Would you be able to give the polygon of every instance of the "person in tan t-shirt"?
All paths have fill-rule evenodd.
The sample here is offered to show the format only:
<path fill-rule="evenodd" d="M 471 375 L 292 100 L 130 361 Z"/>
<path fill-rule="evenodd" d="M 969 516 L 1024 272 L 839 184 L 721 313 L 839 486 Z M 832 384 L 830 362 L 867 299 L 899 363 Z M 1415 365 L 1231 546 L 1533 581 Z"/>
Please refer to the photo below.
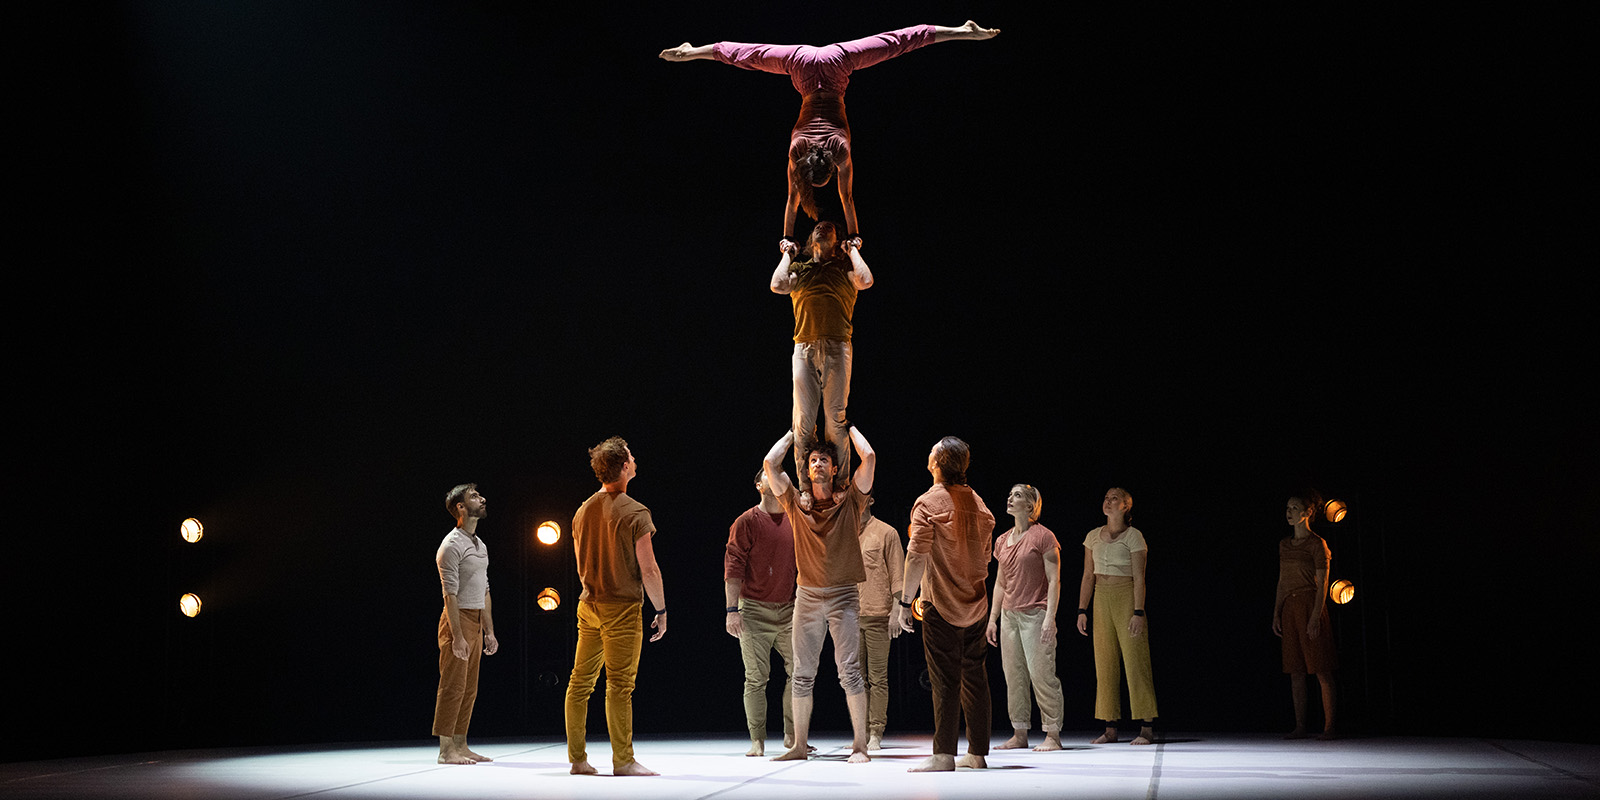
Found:
<path fill-rule="evenodd" d="M 615 775 L 656 775 L 634 760 L 632 741 L 632 697 L 643 640 L 641 613 L 643 598 L 647 593 L 655 609 L 652 642 L 662 639 L 668 628 L 662 576 L 652 547 L 655 529 L 648 509 L 625 493 L 629 483 L 637 474 L 637 463 L 623 438 L 613 437 L 589 450 L 591 466 L 602 487 L 579 508 L 573 520 L 572 534 L 582 592 L 577 609 L 578 640 L 565 703 L 566 735 L 572 774 L 594 774 L 598 771 L 588 763 L 585 743 L 588 702 L 603 665 L 607 676 L 606 715 Z"/>
<path fill-rule="evenodd" d="M 785 453 L 792 445 L 793 430 L 788 432 L 769 449 L 762 464 L 771 490 L 786 512 L 794 535 L 798 585 L 793 620 L 793 648 L 795 668 L 791 681 L 795 739 L 793 747 L 773 760 L 806 760 L 809 724 L 813 707 L 813 689 L 823 640 L 831 635 L 840 683 L 845 692 L 853 730 L 851 763 L 867 763 L 867 722 L 868 700 L 859 662 L 859 583 L 866 580 L 859 540 L 865 510 L 874 479 L 876 456 L 869 443 L 855 426 L 848 430 L 861 462 L 843 489 L 835 491 L 836 470 L 827 443 L 814 441 L 807 447 L 806 462 L 815 495 L 811 509 L 802 509 L 789 477 L 780 469 Z"/>
<path fill-rule="evenodd" d="M 782 242 L 780 261 L 768 284 L 774 293 L 790 295 L 795 319 L 793 355 L 791 362 L 793 382 L 792 426 L 795 461 L 802 508 L 811 500 L 811 477 L 801 466 L 805 458 L 802 448 L 817 435 L 816 418 L 819 401 L 824 411 L 823 434 L 830 446 L 836 475 L 850 476 L 847 410 L 853 354 L 852 319 L 858 292 L 871 287 L 875 281 L 855 241 L 839 242 L 834 224 L 823 220 L 814 227 L 805 248 L 807 260 L 791 261 L 801 250 L 791 241 Z"/>
<path fill-rule="evenodd" d="M 1328 581 L 1331 552 L 1326 542 L 1310 528 L 1311 522 L 1323 508 L 1322 497 L 1314 490 L 1308 490 L 1288 499 L 1286 507 L 1286 522 L 1293 527 L 1293 533 L 1279 542 L 1280 571 L 1272 621 L 1272 631 L 1283 639 L 1282 666 L 1291 679 L 1291 690 L 1296 726 L 1285 738 L 1298 739 L 1308 737 L 1307 712 L 1307 672 L 1315 674 L 1319 682 L 1324 718 L 1324 729 L 1318 739 L 1336 738 L 1336 691 L 1333 676 L 1337 661 L 1327 609 Z"/>

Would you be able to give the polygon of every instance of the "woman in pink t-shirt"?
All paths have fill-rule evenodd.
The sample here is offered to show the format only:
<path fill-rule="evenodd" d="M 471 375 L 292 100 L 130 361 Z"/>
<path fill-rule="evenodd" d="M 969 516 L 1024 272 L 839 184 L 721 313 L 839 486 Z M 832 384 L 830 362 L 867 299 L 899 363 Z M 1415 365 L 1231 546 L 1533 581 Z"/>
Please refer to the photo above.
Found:
<path fill-rule="evenodd" d="M 823 46 L 751 44 L 730 42 L 695 47 L 687 42 L 660 52 L 660 58 L 670 61 L 711 59 L 748 69 L 790 75 L 792 84 L 803 97 L 800 114 L 791 134 L 788 165 L 788 196 L 784 216 L 782 249 L 792 253 L 795 211 L 801 207 L 815 220 L 818 214 L 811 188 L 825 185 L 837 172 L 839 193 L 847 228 L 845 239 L 860 245 L 859 229 L 853 199 L 853 164 L 850 153 L 850 132 L 844 105 L 844 95 L 851 73 L 933 43 L 961 39 L 980 40 L 994 37 L 1000 30 L 982 28 L 970 19 L 961 27 L 923 25 L 900 29 L 860 39 Z"/>
<path fill-rule="evenodd" d="M 1059 751 L 1064 708 L 1063 690 L 1056 673 L 1057 615 L 1061 584 L 1059 544 L 1053 532 L 1036 522 L 1042 510 L 1042 496 L 1032 485 L 1018 484 L 1009 493 L 1006 508 L 1014 520 L 1014 527 L 997 538 L 992 552 L 999 564 L 986 633 L 988 644 L 1000 647 L 1013 736 L 996 749 L 1027 748 L 1033 700 L 1037 701 L 1044 739 L 1035 751 Z"/>

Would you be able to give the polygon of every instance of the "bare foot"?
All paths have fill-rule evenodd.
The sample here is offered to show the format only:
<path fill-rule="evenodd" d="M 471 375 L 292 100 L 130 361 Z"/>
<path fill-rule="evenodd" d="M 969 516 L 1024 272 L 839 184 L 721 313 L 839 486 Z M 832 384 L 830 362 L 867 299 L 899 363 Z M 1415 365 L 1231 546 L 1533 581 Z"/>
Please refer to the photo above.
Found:
<path fill-rule="evenodd" d="M 628 764 L 615 768 L 613 774 L 617 776 L 655 776 L 659 774 L 644 767 L 636 761 L 630 761 Z"/>
<path fill-rule="evenodd" d="M 1337 739 L 1338 735 L 1335 729 L 1329 727 L 1316 737 L 1318 740 L 1327 741 Z"/>
<path fill-rule="evenodd" d="M 784 748 L 788 749 L 793 747 L 795 743 L 795 738 L 793 733 L 789 733 L 784 736 L 783 744 Z"/>
<path fill-rule="evenodd" d="M 569 773 L 575 775 L 593 775 L 598 774 L 597 770 L 585 760 L 580 762 L 573 763 Z"/>
<path fill-rule="evenodd" d="M 1310 737 L 1305 728 L 1298 727 L 1282 737 L 1283 739 L 1288 740 L 1304 739 Z"/>
<path fill-rule="evenodd" d="M 1153 744 L 1154 735 L 1151 727 L 1147 726 L 1141 728 L 1139 735 L 1130 742 L 1131 745 L 1140 746 Z"/>
<path fill-rule="evenodd" d="M 955 770 L 955 757 L 950 754 L 934 754 L 919 766 L 906 770 L 910 772 L 942 772 Z"/>
<path fill-rule="evenodd" d="M 995 746 L 995 749 L 1005 750 L 1014 749 L 1020 749 L 1028 747 L 1028 739 L 1026 730 L 1016 729 L 1014 735 L 1006 741 L 1000 744 Z"/>
<path fill-rule="evenodd" d="M 957 768 L 974 769 L 987 769 L 986 757 L 969 753 L 955 760 L 954 765 Z"/>
<path fill-rule="evenodd" d="M 467 748 L 464 752 L 465 756 L 475 762 L 493 762 L 492 758 L 479 754 Z"/>
<path fill-rule="evenodd" d="M 847 759 L 847 763 L 867 763 L 871 761 L 870 757 L 865 749 L 855 749 Z"/>
<path fill-rule="evenodd" d="M 972 20 L 969 20 L 960 28 L 970 39 L 981 40 L 992 38 L 1000 33 L 1000 29 L 986 29 L 979 26 Z"/>
<path fill-rule="evenodd" d="M 1033 748 L 1035 752 L 1057 751 L 1063 749 L 1058 733 L 1054 732 L 1047 732 L 1044 741 L 1039 745 Z"/>
<path fill-rule="evenodd" d="M 764 740 L 752 740 L 750 748 L 745 755 L 748 757 L 757 757 L 764 756 Z"/>
<path fill-rule="evenodd" d="M 437 763 L 441 764 L 464 765 L 469 765 L 475 763 L 471 758 L 463 754 L 452 751 L 448 753 L 442 752 L 438 755 Z"/>
<path fill-rule="evenodd" d="M 882 736 L 874 734 L 869 736 L 867 747 L 868 752 L 875 752 L 882 749 Z"/>
<path fill-rule="evenodd" d="M 659 57 L 665 60 L 676 62 L 688 60 L 688 53 L 693 47 L 689 42 L 685 42 L 678 46 L 661 51 Z"/>
<path fill-rule="evenodd" d="M 791 747 L 782 754 L 771 759 L 771 760 L 776 761 L 807 760 L 808 752 L 809 748 L 804 745 L 798 744 Z"/>
<path fill-rule="evenodd" d="M 1092 744 L 1101 744 L 1116 743 L 1118 740 L 1116 733 L 1110 730 L 1109 730 L 1090 742 Z"/>

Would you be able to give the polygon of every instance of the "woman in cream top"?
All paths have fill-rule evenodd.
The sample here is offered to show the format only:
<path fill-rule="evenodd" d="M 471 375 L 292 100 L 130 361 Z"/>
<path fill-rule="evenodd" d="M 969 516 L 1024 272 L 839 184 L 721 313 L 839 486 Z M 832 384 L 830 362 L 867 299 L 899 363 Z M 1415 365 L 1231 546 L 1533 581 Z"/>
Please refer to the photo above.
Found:
<path fill-rule="evenodd" d="M 1145 615 L 1147 546 L 1141 531 L 1128 524 L 1133 504 L 1131 494 L 1117 487 L 1106 492 L 1102 505 L 1107 523 L 1089 532 L 1084 541 L 1084 566 L 1076 625 L 1080 634 L 1089 635 L 1092 627 L 1097 679 L 1096 718 L 1105 722 L 1105 732 L 1091 743 L 1097 744 L 1118 742 L 1118 722 L 1121 718 L 1120 685 L 1122 674 L 1126 670 L 1132 716 L 1142 721 L 1140 733 L 1130 744 L 1145 745 L 1153 743 L 1153 720 L 1157 716 Z M 1092 626 L 1090 616 L 1091 600 L 1093 611 Z"/>

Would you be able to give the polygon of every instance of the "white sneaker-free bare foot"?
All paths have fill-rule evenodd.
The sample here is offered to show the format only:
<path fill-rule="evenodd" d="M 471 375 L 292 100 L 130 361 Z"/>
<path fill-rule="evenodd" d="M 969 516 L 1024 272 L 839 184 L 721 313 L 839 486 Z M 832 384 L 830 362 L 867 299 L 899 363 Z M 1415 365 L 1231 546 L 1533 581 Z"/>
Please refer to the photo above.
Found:
<path fill-rule="evenodd" d="M 1092 744 L 1101 744 L 1116 743 L 1118 740 L 1117 732 L 1113 729 L 1108 728 L 1103 734 L 1090 742 Z"/>
<path fill-rule="evenodd" d="M 867 749 L 870 752 L 875 752 L 882 749 L 882 739 L 881 735 L 870 735 L 868 740 Z"/>
<path fill-rule="evenodd" d="M 469 765 L 475 763 L 472 759 L 464 754 L 458 753 L 454 751 L 442 752 L 438 755 L 437 763 L 441 764 L 462 765 Z"/>
<path fill-rule="evenodd" d="M 745 755 L 748 757 L 757 757 L 764 756 L 764 741 L 760 740 L 752 740 L 750 748 Z"/>
<path fill-rule="evenodd" d="M 492 758 L 477 753 L 469 749 L 463 751 L 467 757 L 475 762 L 493 762 Z"/>
<path fill-rule="evenodd" d="M 1140 746 L 1153 744 L 1154 736 L 1152 728 L 1149 725 L 1141 728 L 1139 735 L 1130 742 L 1131 745 Z"/>
<path fill-rule="evenodd" d="M 1028 736 L 1026 730 L 1018 729 L 1014 729 L 1015 733 L 1011 738 L 1000 744 L 995 746 L 995 749 L 1003 750 L 1016 749 L 1020 749 L 1028 747 Z"/>
<path fill-rule="evenodd" d="M 806 760 L 808 753 L 808 747 L 801 744 L 796 744 L 785 751 L 784 753 L 770 759 L 776 761 Z"/>
<path fill-rule="evenodd" d="M 1058 732 L 1047 732 L 1044 741 L 1039 745 L 1033 748 L 1037 752 L 1058 751 L 1063 749 Z"/>
<path fill-rule="evenodd" d="M 968 753 L 959 758 L 955 759 L 954 766 L 960 769 L 986 769 L 987 767 L 985 756 Z"/>
<path fill-rule="evenodd" d="M 636 761 L 630 761 L 628 764 L 615 768 L 613 774 L 617 776 L 655 776 L 659 774 L 646 768 Z"/>
<path fill-rule="evenodd" d="M 918 766 L 906 770 L 910 772 L 942 772 L 955 770 L 955 757 L 950 754 L 934 754 Z"/>
<path fill-rule="evenodd" d="M 847 759 L 847 763 L 867 763 L 871 761 L 870 757 L 865 749 L 855 749 Z"/>
<path fill-rule="evenodd" d="M 573 763 L 569 771 L 570 774 L 577 775 L 593 775 L 598 774 L 597 770 L 585 760 Z"/>

